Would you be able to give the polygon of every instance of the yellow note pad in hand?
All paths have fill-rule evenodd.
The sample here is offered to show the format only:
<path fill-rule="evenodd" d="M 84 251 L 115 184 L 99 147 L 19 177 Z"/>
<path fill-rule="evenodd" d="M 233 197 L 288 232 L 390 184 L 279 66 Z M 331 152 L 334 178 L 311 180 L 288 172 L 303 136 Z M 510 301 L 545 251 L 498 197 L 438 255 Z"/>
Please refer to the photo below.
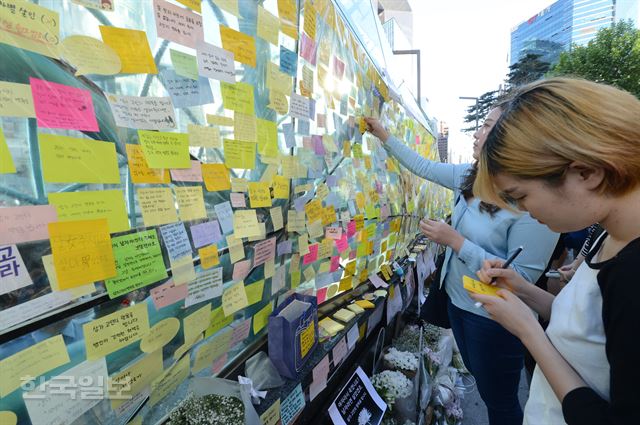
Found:
<path fill-rule="evenodd" d="M 107 219 L 98 219 L 96 220 L 89 220 L 49 223 L 49 232 L 55 268 L 60 289 L 67 289 L 116 276 L 116 269 Z"/>
<path fill-rule="evenodd" d="M 486 284 L 480 281 L 474 279 L 468 276 L 463 276 L 463 285 L 465 289 L 471 292 L 483 295 L 497 296 L 497 292 L 500 288 L 495 286 Z"/>

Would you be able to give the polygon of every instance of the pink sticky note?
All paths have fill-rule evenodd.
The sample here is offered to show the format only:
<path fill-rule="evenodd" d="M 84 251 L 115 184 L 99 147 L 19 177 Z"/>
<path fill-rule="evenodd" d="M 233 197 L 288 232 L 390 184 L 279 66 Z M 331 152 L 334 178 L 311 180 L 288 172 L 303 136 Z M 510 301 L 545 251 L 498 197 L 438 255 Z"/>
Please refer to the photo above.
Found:
<path fill-rule="evenodd" d="M 252 319 L 250 318 L 244 321 L 238 325 L 233 329 L 232 339 L 231 340 L 230 349 L 234 348 L 237 344 L 246 339 L 249 335 L 251 324 Z"/>
<path fill-rule="evenodd" d="M 5 208 L 0 208 L 0 245 L 12 244 L 32 241 L 49 239 L 48 228 L 48 223 L 57 221 L 57 213 L 55 207 L 51 205 L 43 205 L 39 206 L 25 206 Z"/>
<path fill-rule="evenodd" d="M 226 364 L 227 363 L 228 355 L 229 354 L 225 353 L 213 362 L 212 367 L 212 371 L 214 375 L 215 375 L 219 374 L 222 369 Z"/>
<path fill-rule="evenodd" d="M 376 273 L 369 275 L 369 279 L 373 285 L 377 288 L 387 288 L 389 285 L 381 278 Z"/>
<path fill-rule="evenodd" d="M 246 203 L 245 194 L 243 193 L 231 193 L 230 196 L 230 200 L 233 207 L 238 208 L 242 208 L 246 207 Z"/>
<path fill-rule="evenodd" d="M 30 77 L 30 82 L 38 126 L 43 128 L 70 129 L 85 131 L 100 131 L 96 118 L 90 91 Z"/>
<path fill-rule="evenodd" d="M 321 304 L 326 300 L 326 296 L 328 288 L 329 287 L 325 287 L 318 289 L 316 292 L 317 303 L 320 304 Z"/>
<path fill-rule="evenodd" d="M 329 358 L 326 354 L 325 356 L 313 369 L 312 373 L 314 381 L 326 381 L 329 373 L 330 365 Z"/>
<path fill-rule="evenodd" d="M 201 163 L 196 160 L 191 160 L 191 169 L 172 169 L 170 170 L 172 181 L 192 182 L 203 182 L 201 167 Z"/>
<path fill-rule="evenodd" d="M 202 17 L 198 14 L 186 9 L 169 3 L 163 0 L 154 0 L 154 11 L 156 15 L 156 25 L 158 36 L 195 49 L 198 41 L 204 40 Z"/>
<path fill-rule="evenodd" d="M 334 256 L 331 258 L 330 271 L 331 272 L 333 272 L 338 269 L 340 257 L 338 256 Z"/>
<path fill-rule="evenodd" d="M 345 69 L 345 63 L 336 57 L 334 57 L 333 68 L 334 74 L 339 81 L 343 78 Z"/>
<path fill-rule="evenodd" d="M 312 263 L 316 261 L 318 257 L 318 250 L 319 246 L 316 242 L 315 244 L 309 245 L 309 253 L 303 256 L 303 265 L 307 265 Z"/>
<path fill-rule="evenodd" d="M 248 274 L 251 266 L 251 260 L 244 260 L 238 262 L 234 264 L 233 274 L 232 278 L 234 279 L 232 280 L 241 280 L 245 278 Z"/>
<path fill-rule="evenodd" d="M 339 240 L 342 236 L 342 228 L 338 226 L 333 226 L 335 227 L 327 227 L 325 230 L 325 237 L 329 239 Z"/>
<path fill-rule="evenodd" d="M 301 37 L 300 52 L 300 56 L 307 60 L 307 61 L 313 65 L 316 65 L 316 43 L 304 33 L 302 33 Z"/>
<path fill-rule="evenodd" d="M 348 223 L 347 228 L 347 237 L 349 237 L 353 236 L 356 232 L 356 224 L 354 220 L 352 220 Z"/>
<path fill-rule="evenodd" d="M 349 244 L 348 241 L 347 236 L 343 234 L 341 238 L 336 240 L 335 241 L 336 249 L 337 247 L 339 253 L 341 253 L 345 251 L 345 250 L 349 248 Z"/>
<path fill-rule="evenodd" d="M 344 336 L 337 344 L 333 349 L 332 353 L 333 355 L 333 362 L 334 366 L 337 366 L 346 356 L 348 352 L 348 348 Z"/>
<path fill-rule="evenodd" d="M 155 288 L 151 289 L 150 293 L 156 310 L 166 307 L 186 298 L 188 294 L 188 285 L 186 284 L 176 286 L 172 279 Z"/>
<path fill-rule="evenodd" d="M 352 250 L 349 254 L 349 259 L 352 260 L 356 258 L 357 251 L 356 250 Z"/>
<path fill-rule="evenodd" d="M 256 267 L 262 264 L 271 259 L 275 258 L 276 239 L 277 238 L 273 237 L 257 243 L 254 247 L 254 266 Z"/>

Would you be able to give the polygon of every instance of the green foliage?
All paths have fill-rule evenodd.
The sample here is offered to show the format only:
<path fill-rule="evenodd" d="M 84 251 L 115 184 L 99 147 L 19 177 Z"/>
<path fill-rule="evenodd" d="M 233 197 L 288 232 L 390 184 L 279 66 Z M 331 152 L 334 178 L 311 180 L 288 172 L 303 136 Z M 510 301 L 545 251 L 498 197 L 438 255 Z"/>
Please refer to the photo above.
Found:
<path fill-rule="evenodd" d="M 464 122 L 472 124 L 471 126 L 461 130 L 464 132 L 475 132 L 476 116 L 478 121 L 478 125 L 480 126 L 484 120 L 484 119 L 498 99 L 498 90 L 490 91 L 483 94 L 478 98 L 478 102 L 473 104 L 467 108 L 467 114 L 464 118 Z"/>
<path fill-rule="evenodd" d="M 610 27 L 604 28 L 599 31 L 594 39 L 585 46 L 574 46 L 570 52 L 563 52 L 558 63 L 552 69 L 548 76 L 569 76 L 578 77 L 597 82 L 607 83 L 630 92 L 640 99 L 640 30 L 635 29 L 630 21 L 621 21 Z"/>
<path fill-rule="evenodd" d="M 519 86 L 524 85 L 542 78 L 549 70 L 551 66 L 548 62 L 542 61 L 540 59 L 541 55 L 533 54 L 530 53 L 519 59 L 520 60 L 509 67 L 509 72 L 507 76 L 508 89 L 510 90 Z"/>

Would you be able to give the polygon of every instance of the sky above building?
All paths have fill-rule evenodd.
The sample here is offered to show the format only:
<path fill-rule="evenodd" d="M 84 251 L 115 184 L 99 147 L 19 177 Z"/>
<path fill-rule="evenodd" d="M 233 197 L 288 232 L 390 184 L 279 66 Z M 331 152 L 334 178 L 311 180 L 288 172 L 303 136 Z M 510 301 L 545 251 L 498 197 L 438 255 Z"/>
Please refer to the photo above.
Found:
<path fill-rule="evenodd" d="M 409 0 L 414 14 L 413 47 L 422 51 L 422 92 L 429 100 L 427 113 L 449 124 L 449 145 L 452 152 L 451 162 L 458 162 L 461 156 L 464 163 L 471 160 L 472 136 L 460 132 L 466 125 L 463 120 L 467 108 L 474 101 L 458 99 L 460 96 L 477 97 L 490 90 L 496 89 L 504 81 L 508 68 L 511 29 L 553 3 L 553 0 L 449 0 L 443 1 L 421 0 Z"/>

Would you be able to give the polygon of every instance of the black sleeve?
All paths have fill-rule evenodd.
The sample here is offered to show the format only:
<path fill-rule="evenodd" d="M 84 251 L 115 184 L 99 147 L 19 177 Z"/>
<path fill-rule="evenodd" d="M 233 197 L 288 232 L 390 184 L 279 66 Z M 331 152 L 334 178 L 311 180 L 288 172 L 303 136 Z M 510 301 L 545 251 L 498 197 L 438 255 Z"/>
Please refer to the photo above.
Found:
<path fill-rule="evenodd" d="M 566 395 L 562 403 L 563 413 L 567 424 L 572 425 L 608 424 L 615 425 L 640 424 L 640 366 L 637 362 L 640 358 L 640 341 L 638 334 L 640 327 L 640 280 L 637 265 L 640 260 L 640 240 L 636 240 L 626 247 L 613 261 L 605 263 L 598 274 L 598 282 L 603 296 L 603 320 L 606 339 L 606 352 L 610 367 L 610 402 L 605 401 L 591 389 L 586 387 L 579 388 Z"/>

